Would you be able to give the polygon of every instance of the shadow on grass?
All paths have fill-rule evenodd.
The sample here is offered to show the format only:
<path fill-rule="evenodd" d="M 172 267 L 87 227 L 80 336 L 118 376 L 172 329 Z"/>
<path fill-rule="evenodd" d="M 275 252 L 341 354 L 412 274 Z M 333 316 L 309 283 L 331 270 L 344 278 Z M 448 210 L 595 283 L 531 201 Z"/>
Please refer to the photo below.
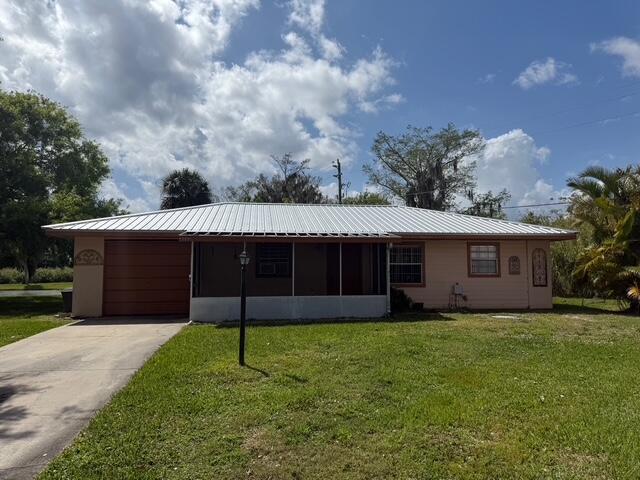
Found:
<path fill-rule="evenodd" d="M 270 373 L 265 370 L 262 369 L 251 365 L 247 363 L 245 363 L 244 367 L 259 373 L 265 377 L 270 377 Z"/>
<path fill-rule="evenodd" d="M 332 318 L 310 319 L 282 319 L 274 320 L 252 319 L 247 319 L 247 326 L 273 327 L 286 326 L 300 326 L 324 324 L 345 324 L 368 323 L 388 323 L 411 322 L 442 321 L 455 321 L 456 319 L 450 316 L 437 312 L 411 312 L 395 315 L 390 317 L 372 318 Z M 231 328 L 238 327 L 240 321 L 236 320 L 229 320 L 216 323 L 215 326 L 221 328 Z M 198 322 L 204 324 L 208 322 Z"/>
<path fill-rule="evenodd" d="M 625 309 L 619 310 L 608 310 L 604 308 L 586 304 L 586 305 L 556 303 L 551 311 L 546 311 L 552 313 L 583 313 L 591 315 L 632 315 L 630 311 Z"/>
<path fill-rule="evenodd" d="M 0 318 L 17 316 L 26 317 L 33 317 L 43 315 L 51 315 L 61 312 L 63 308 L 61 297 L 0 297 Z"/>

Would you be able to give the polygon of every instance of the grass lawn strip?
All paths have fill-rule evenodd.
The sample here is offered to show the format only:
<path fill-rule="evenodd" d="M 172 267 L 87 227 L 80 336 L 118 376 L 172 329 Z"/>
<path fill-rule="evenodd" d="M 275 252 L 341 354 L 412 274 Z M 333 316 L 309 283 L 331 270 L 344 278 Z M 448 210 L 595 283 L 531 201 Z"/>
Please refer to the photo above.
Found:
<path fill-rule="evenodd" d="M 637 394 L 637 373 L 640 362 L 640 324 L 638 318 L 575 309 L 562 313 L 520 313 L 513 319 L 497 319 L 488 314 L 442 314 L 439 321 L 386 322 L 249 328 L 247 358 L 251 368 L 237 367 L 237 329 L 202 325 L 188 327 L 164 346 L 96 418 L 79 438 L 42 474 L 42 478 L 298 478 L 302 479 L 417 478 L 633 478 L 640 469 L 640 398 Z"/>
<path fill-rule="evenodd" d="M 0 347 L 46 330 L 66 324 L 71 320 L 63 316 L 55 317 L 62 309 L 62 298 L 52 297 L 0 297 Z"/>
<path fill-rule="evenodd" d="M 27 284 L 0 284 L 0 291 L 10 291 L 33 290 L 62 290 L 72 288 L 72 282 L 53 282 L 51 283 Z"/>

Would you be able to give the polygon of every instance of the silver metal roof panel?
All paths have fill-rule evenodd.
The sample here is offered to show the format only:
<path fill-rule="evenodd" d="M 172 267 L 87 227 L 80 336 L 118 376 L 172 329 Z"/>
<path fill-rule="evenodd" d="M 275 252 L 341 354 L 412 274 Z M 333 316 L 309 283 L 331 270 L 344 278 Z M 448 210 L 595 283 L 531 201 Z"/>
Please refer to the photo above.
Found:
<path fill-rule="evenodd" d="M 575 232 L 556 228 L 447 212 L 396 206 L 366 206 L 306 204 L 228 203 L 216 203 L 206 205 L 169 210 L 165 210 L 50 225 L 43 227 L 49 231 L 69 234 L 90 232 L 111 233 L 143 232 L 148 233 L 172 233 L 192 235 L 259 236 L 331 236 L 335 237 L 442 236 L 509 236 L 569 238 L 575 237 Z"/>

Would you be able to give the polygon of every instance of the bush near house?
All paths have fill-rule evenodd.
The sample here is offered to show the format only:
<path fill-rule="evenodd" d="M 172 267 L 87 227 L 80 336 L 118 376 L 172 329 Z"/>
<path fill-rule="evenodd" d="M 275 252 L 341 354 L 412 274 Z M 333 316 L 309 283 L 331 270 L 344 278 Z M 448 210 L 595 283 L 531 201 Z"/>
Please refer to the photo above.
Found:
<path fill-rule="evenodd" d="M 63 267 L 61 268 L 41 268 L 37 269 L 34 275 L 31 279 L 31 283 L 37 284 L 40 283 L 63 282 L 71 282 L 73 279 L 73 269 L 70 267 Z M 0 284 L 18 284 L 24 282 L 25 276 L 23 272 L 15 268 L 2 268 L 0 271 Z"/>

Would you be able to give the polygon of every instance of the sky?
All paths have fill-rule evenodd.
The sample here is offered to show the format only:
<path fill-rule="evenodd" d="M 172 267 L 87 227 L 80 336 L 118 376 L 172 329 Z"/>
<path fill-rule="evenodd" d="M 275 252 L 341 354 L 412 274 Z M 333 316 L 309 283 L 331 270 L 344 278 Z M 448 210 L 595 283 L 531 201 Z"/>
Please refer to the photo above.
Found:
<path fill-rule="evenodd" d="M 583 2 L 444 1 L 200 0 L 0 0 L 0 88 L 20 91 L 35 90 L 65 105 L 80 121 L 87 136 L 98 141 L 109 158 L 113 176 L 102 185 L 102 195 L 122 198 L 130 211 L 157 210 L 160 200 L 160 178 L 176 168 L 197 168 L 217 192 L 263 173 L 274 173 L 270 156 L 289 152 L 297 159 L 310 158 L 314 174 L 321 176 L 323 192 L 334 196 L 337 188 L 330 164 L 340 157 L 351 195 L 370 188 L 361 166 L 372 161 L 371 146 L 377 131 L 400 135 L 408 125 L 440 129 L 452 121 L 457 127 L 478 129 L 486 141 L 486 149 L 475 158 L 479 191 L 508 189 L 512 195 L 510 207 L 552 202 L 567 195 L 566 179 L 590 165 L 619 167 L 638 162 L 640 115 L 640 1 Z M 512 219 L 523 215 L 529 208 L 509 209 Z"/>

